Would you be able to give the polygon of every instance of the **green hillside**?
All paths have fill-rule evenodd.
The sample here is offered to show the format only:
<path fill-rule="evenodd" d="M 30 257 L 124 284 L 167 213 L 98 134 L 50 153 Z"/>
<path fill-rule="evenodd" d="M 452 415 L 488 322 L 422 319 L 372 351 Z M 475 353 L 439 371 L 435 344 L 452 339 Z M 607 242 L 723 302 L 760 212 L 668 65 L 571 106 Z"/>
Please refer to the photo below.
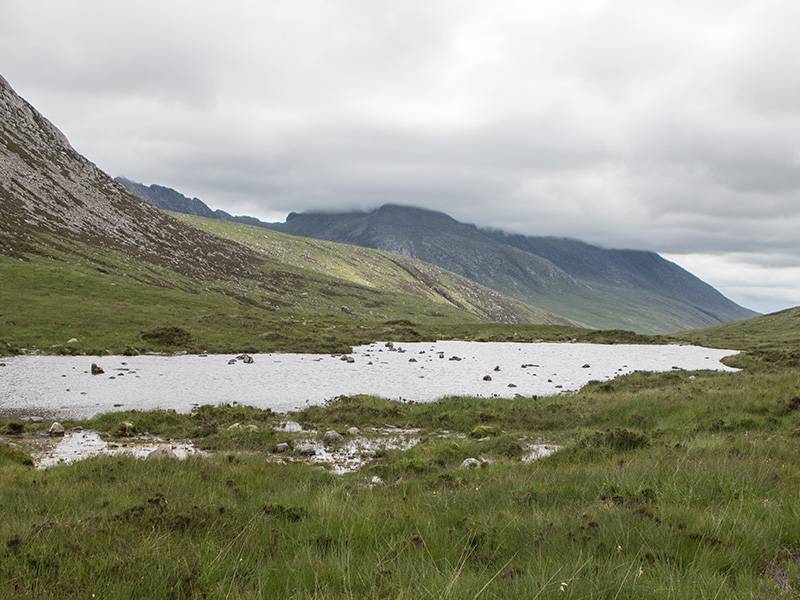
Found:
<path fill-rule="evenodd" d="M 175 217 L 188 224 L 220 237 L 240 243 L 254 250 L 268 259 L 374 290 L 411 295 L 423 302 L 432 302 L 463 310 L 488 321 L 501 322 L 518 321 L 536 323 L 569 325 L 570 321 L 518 301 L 513 300 L 464 278 L 419 260 L 373 249 L 283 234 L 259 227 L 177 213 L 172 213 Z M 389 319 L 387 311 L 371 310 L 369 314 Z"/>
<path fill-rule="evenodd" d="M 731 360 L 731 364 L 739 366 L 753 366 L 755 362 L 761 365 L 800 367 L 800 306 L 775 313 L 738 322 L 684 332 L 675 337 L 704 346 L 735 349 L 744 351 L 746 355 Z"/>

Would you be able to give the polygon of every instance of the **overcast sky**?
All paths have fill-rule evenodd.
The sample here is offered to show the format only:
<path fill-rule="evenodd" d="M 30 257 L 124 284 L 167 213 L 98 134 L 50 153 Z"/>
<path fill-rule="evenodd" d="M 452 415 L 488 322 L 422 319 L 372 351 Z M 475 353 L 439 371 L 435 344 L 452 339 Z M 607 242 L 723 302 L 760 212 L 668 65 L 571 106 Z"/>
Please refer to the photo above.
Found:
<path fill-rule="evenodd" d="M 800 3 L 796 0 L 595 0 L 546 2 L 403 0 L 236 1 L 2 0 L 0 7 L 0 70 L 13 86 L 65 132 L 76 148 L 111 174 L 167 185 L 231 212 L 280 221 L 291 210 L 369 208 L 391 201 L 443 210 L 461 220 L 523 233 L 572 236 L 608 246 L 653 249 L 700 275 L 735 300 L 756 310 L 770 311 L 800 303 Z"/>

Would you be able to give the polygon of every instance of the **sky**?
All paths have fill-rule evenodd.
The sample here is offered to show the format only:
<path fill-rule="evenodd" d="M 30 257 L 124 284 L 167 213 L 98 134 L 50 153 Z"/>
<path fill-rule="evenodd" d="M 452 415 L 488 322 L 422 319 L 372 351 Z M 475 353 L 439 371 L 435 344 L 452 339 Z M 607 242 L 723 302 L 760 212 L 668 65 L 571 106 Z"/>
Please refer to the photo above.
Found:
<path fill-rule="evenodd" d="M 441 210 L 463 221 L 529 234 L 575 237 L 605 246 L 654 250 L 686 267 L 740 303 L 763 313 L 800 304 L 800 38 L 800 2 L 793 0 L 562 0 L 558 1 L 384 0 L 201 1 L 3 0 L 0 6 L 0 74 L 68 136 L 74 147 L 112 175 L 166 185 L 233 213 L 281 221 L 289 211 L 368 209 L 389 202 Z"/>

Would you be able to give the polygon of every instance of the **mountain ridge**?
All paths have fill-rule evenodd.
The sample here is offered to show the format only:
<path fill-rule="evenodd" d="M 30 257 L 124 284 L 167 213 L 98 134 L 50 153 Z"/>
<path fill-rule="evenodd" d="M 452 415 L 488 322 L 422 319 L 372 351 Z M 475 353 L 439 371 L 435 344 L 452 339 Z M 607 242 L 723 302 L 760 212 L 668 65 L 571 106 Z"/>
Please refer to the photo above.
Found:
<path fill-rule="evenodd" d="M 269 225 L 278 231 L 384 249 L 416 257 L 472 279 L 482 284 L 580 323 L 599 328 L 622 328 L 647 333 L 662 333 L 712 325 L 755 316 L 754 312 L 737 305 L 697 277 L 654 252 L 603 248 L 568 238 L 549 238 L 505 233 L 459 222 L 441 212 L 392 204 L 374 210 L 343 213 L 295 213 L 284 222 Z"/>
<path fill-rule="evenodd" d="M 667 333 L 695 327 L 704 327 L 751 317 L 758 314 L 736 304 L 699 278 L 654 252 L 641 250 L 605 248 L 571 238 L 550 236 L 527 236 L 460 222 L 443 212 L 420 207 L 389 203 L 371 210 L 331 212 L 320 211 L 290 212 L 284 222 L 270 223 L 247 217 L 232 217 L 223 211 L 214 211 L 198 199 L 191 199 L 169 188 L 129 182 L 129 189 L 156 205 L 192 215 L 195 201 L 202 204 L 203 217 L 241 222 L 290 234 L 378 249 L 417 258 L 580 324 L 603 329 L 629 329 L 643 333 Z M 154 197 L 153 190 L 166 189 L 178 203 L 168 204 L 164 197 Z"/>

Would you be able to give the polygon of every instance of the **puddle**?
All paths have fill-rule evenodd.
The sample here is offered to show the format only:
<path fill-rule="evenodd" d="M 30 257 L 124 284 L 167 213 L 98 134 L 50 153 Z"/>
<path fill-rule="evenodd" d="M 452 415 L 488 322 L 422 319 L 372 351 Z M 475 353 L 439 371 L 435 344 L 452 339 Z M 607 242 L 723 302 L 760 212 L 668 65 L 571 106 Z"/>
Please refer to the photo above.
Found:
<path fill-rule="evenodd" d="M 316 439 L 297 440 L 294 445 L 294 453 L 274 455 L 277 460 L 283 462 L 303 462 L 329 466 L 334 473 L 341 474 L 356 471 L 375 458 L 378 453 L 385 450 L 408 450 L 420 442 L 419 429 L 375 428 L 377 429 L 364 429 L 375 437 L 368 437 L 360 436 L 344 439 L 340 444 L 328 445 Z"/>
<path fill-rule="evenodd" d="M 149 454 L 157 449 L 168 448 L 173 452 L 179 460 L 185 460 L 189 455 L 204 454 L 195 448 L 190 442 L 166 442 L 157 438 L 148 437 L 131 438 L 124 441 L 108 442 L 102 439 L 99 433 L 94 431 L 67 431 L 63 438 L 46 438 L 50 440 L 59 439 L 56 443 L 33 451 L 32 456 L 37 469 L 45 469 L 60 465 L 64 465 L 102 455 L 109 456 L 129 456 L 139 459 L 146 459 Z M 40 441 L 39 446 L 47 446 Z"/>
<path fill-rule="evenodd" d="M 526 453 L 520 460 L 525 463 L 534 461 L 551 456 L 560 449 L 560 446 L 552 444 L 535 444 L 527 446 Z"/>

